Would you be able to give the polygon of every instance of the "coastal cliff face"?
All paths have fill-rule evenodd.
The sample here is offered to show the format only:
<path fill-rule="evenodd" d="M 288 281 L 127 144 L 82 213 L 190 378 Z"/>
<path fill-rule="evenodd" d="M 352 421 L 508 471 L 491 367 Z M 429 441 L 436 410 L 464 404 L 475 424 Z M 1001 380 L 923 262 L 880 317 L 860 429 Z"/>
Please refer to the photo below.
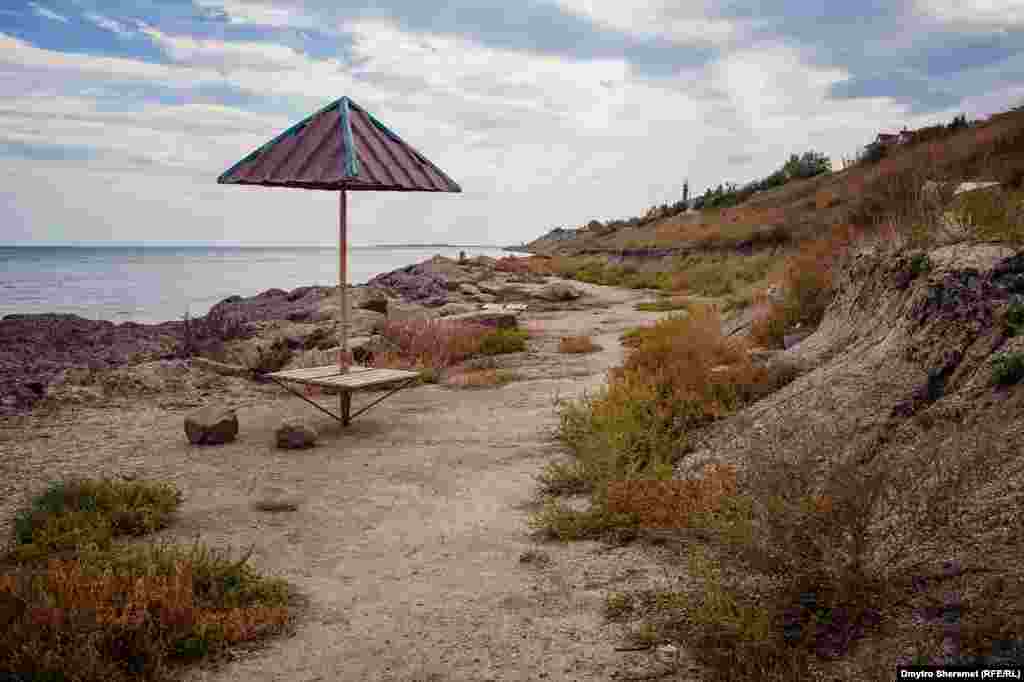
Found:
<path fill-rule="evenodd" d="M 964 651 L 978 652 L 1020 635 L 1016 612 L 1024 576 L 1016 567 L 1024 541 L 1020 512 L 1024 498 L 1024 408 L 1024 341 L 1015 322 L 1024 304 L 1024 253 L 1000 244 L 959 244 L 899 255 L 875 246 L 852 254 L 837 283 L 836 295 L 815 333 L 778 356 L 805 370 L 801 376 L 782 389 L 706 430 L 694 451 L 677 466 L 678 477 L 690 478 L 711 462 L 739 467 L 740 477 L 766 495 L 814 494 L 836 508 L 855 510 L 860 521 L 846 520 L 849 536 L 817 538 L 823 551 L 857 564 L 861 583 L 884 585 L 896 603 L 875 603 L 861 614 L 887 623 L 854 648 L 850 643 L 863 623 L 835 623 L 847 632 L 839 651 L 862 670 L 871 670 L 873 656 L 891 663 L 894 653 L 935 645 L 952 661 Z M 810 488 L 777 480 L 788 470 L 794 479 L 807 475 Z M 955 613 L 944 621 L 928 613 Z"/>

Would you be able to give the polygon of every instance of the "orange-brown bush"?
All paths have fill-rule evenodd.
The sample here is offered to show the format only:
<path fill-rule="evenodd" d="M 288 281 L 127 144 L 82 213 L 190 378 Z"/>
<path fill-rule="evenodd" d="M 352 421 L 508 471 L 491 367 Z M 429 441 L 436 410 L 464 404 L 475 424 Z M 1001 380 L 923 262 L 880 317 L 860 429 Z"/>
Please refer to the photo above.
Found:
<path fill-rule="evenodd" d="M 848 226 L 835 227 L 828 237 L 804 243 L 798 252 L 788 258 L 775 278 L 782 291 L 781 299 L 770 302 L 766 310 L 752 322 L 750 336 L 753 343 L 766 347 L 781 347 L 784 335 L 789 328 L 797 324 L 813 327 L 818 324 L 833 296 L 833 278 L 835 269 L 848 251 L 853 240 L 854 231 Z"/>
<path fill-rule="evenodd" d="M 715 510 L 724 496 L 737 494 L 735 468 L 722 465 L 708 465 L 700 477 L 684 480 L 622 480 L 609 482 L 607 495 L 608 509 L 610 513 L 635 514 L 639 525 L 649 528 L 684 528 L 689 526 L 694 513 L 706 513 Z"/>
<path fill-rule="evenodd" d="M 590 490 L 603 497 L 603 485 L 614 479 L 662 478 L 685 449 L 688 431 L 728 414 L 744 404 L 756 400 L 793 378 L 792 373 L 775 372 L 752 364 L 743 343 L 723 336 L 717 311 L 707 306 L 693 306 L 688 317 L 671 317 L 635 333 L 636 347 L 630 350 L 624 366 L 610 371 L 608 384 L 597 395 L 564 405 L 560 417 L 559 438 L 569 447 L 575 459 L 571 465 L 553 465 L 544 476 L 544 485 L 550 490 L 561 489 Z"/>
<path fill-rule="evenodd" d="M 190 551 L 156 547 L 110 552 L 88 552 L 71 560 L 52 560 L 41 573 L 37 567 L 18 566 L 0 579 L 0 601 L 8 607 L 3 614 L 5 635 L 0 644 L 0 673 L 11 673 L 31 679 L 73 679 L 85 681 L 171 680 L 175 666 L 194 658 L 218 652 L 229 646 L 282 631 L 291 621 L 287 586 L 279 580 L 260 578 L 245 564 L 247 557 L 237 561 L 222 553 L 211 553 L 197 545 Z"/>
<path fill-rule="evenodd" d="M 526 257 L 506 256 L 499 258 L 494 268 L 499 271 L 517 274 L 534 274 L 547 275 L 554 274 L 554 270 L 551 257 L 531 255 Z"/>
<path fill-rule="evenodd" d="M 578 354 L 595 352 L 603 349 L 600 345 L 595 343 L 589 336 L 567 336 L 561 338 L 559 344 L 559 352 L 571 354 Z"/>
<path fill-rule="evenodd" d="M 177 663 L 219 651 L 231 645 L 283 630 L 292 621 L 289 606 L 293 595 L 284 581 L 259 577 L 247 563 L 248 555 L 238 559 L 195 543 L 189 551 L 166 545 L 124 547 L 113 542 L 118 535 L 140 535 L 162 528 L 182 498 L 172 486 L 141 482 L 98 481 L 86 479 L 54 484 L 17 517 L 13 550 L 0 564 L 0 629 L 0 677 L 13 675 L 15 679 L 61 679 L 111 682 L 170 679 Z"/>

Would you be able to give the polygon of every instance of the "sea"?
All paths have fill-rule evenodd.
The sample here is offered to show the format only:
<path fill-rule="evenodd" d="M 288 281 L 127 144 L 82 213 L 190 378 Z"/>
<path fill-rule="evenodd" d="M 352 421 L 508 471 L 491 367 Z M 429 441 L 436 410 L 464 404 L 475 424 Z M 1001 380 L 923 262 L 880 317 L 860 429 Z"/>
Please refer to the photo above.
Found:
<path fill-rule="evenodd" d="M 154 323 L 204 315 L 214 304 L 232 295 L 251 296 L 271 288 L 289 289 L 309 285 L 337 286 L 339 263 L 337 246 L 195 246 L 137 245 L 41 246 L 0 246 L 0 315 L 34 313 L 71 313 L 84 318 L 121 322 Z M 451 246 L 349 246 L 348 283 L 363 284 L 372 277 L 440 255 L 456 258 L 463 250 L 469 258 L 479 255 L 495 257 L 516 255 L 497 247 Z"/>

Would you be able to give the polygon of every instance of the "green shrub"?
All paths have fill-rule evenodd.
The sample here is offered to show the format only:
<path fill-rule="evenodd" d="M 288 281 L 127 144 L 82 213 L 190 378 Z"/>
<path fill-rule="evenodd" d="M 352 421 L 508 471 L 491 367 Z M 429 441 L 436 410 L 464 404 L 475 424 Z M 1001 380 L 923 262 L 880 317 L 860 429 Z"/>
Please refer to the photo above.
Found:
<path fill-rule="evenodd" d="M 1012 385 L 1017 383 L 1024 379 L 1024 353 L 1019 352 L 1005 355 L 996 359 L 993 364 L 993 378 L 996 383 L 1000 385 Z"/>
<path fill-rule="evenodd" d="M 129 482 L 106 480 L 73 480 L 54 484 L 15 519 L 13 556 L 17 559 L 39 558 L 54 552 L 78 549 L 90 544 L 108 547 L 115 536 L 138 536 L 166 527 L 172 514 L 183 502 L 180 494 L 172 485 L 138 481 Z"/>
<path fill-rule="evenodd" d="M 932 264 L 930 259 L 927 253 L 918 253 L 913 256 L 910 261 L 910 273 L 915 278 L 931 270 Z"/>
<path fill-rule="evenodd" d="M 1007 331 L 1010 336 L 1017 336 L 1024 332 L 1024 303 L 1018 302 L 1014 302 L 1008 308 L 1005 319 L 1005 323 Z"/>
<path fill-rule="evenodd" d="M 525 330 L 509 329 L 498 329 L 483 337 L 480 344 L 480 352 L 484 355 L 494 355 L 526 351 L 526 341 L 530 335 Z"/>

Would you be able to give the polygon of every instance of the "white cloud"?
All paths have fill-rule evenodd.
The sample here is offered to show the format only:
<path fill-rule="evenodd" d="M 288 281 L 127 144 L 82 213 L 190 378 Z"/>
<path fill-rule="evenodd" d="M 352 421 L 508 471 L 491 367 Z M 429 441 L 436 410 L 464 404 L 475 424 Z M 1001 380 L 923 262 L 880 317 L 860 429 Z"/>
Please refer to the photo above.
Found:
<path fill-rule="evenodd" d="M 51 76 L 56 82 L 63 83 L 70 77 L 80 78 L 105 79 L 116 82 L 142 81 L 172 87 L 193 87 L 208 82 L 222 82 L 222 77 L 214 71 L 171 66 L 118 57 L 105 57 L 83 54 L 68 53 L 38 48 L 13 36 L 0 33 L 0 69 L 4 66 L 15 69 L 32 69 Z"/>
<path fill-rule="evenodd" d="M 1024 28 L 1024 0 L 917 0 L 916 5 L 918 12 L 943 22 L 958 25 L 962 27 L 977 27 L 982 29 L 1001 28 Z"/>
<path fill-rule="evenodd" d="M 252 24 L 270 26 L 281 28 L 320 28 L 317 20 L 312 16 L 291 7 L 282 7 L 267 3 L 250 0 L 194 0 L 195 5 L 201 9 L 223 12 L 233 24 Z"/>
<path fill-rule="evenodd" d="M 127 28 L 124 24 L 108 17 L 94 13 L 88 13 L 84 15 L 86 19 L 103 29 L 114 33 L 122 37 L 130 36 L 133 32 Z"/>
<path fill-rule="evenodd" d="M 300 68 L 305 65 L 307 59 L 295 50 L 287 46 L 262 43 L 195 39 L 187 36 L 170 36 L 152 27 L 144 26 L 140 31 L 148 36 L 174 61 L 193 67 L 209 67 L 222 72 L 248 70 L 262 72 Z"/>
<path fill-rule="evenodd" d="M 872 138 L 877 129 L 936 122 L 908 117 L 905 109 L 890 99 L 830 100 L 829 88 L 850 74 L 810 66 L 797 51 L 780 45 L 728 52 L 718 61 L 666 79 L 641 79 L 624 59 L 576 60 L 485 46 L 465 38 L 410 32 L 384 21 L 353 21 L 341 27 L 352 36 L 353 65 L 339 59 L 316 59 L 282 45 L 197 39 L 146 26 L 140 29 L 173 60 L 171 65 L 44 50 L 0 33 L 1 139 L 31 145 L 55 144 L 98 149 L 99 158 L 86 164 L 14 160 L 16 211 L 36 225 L 69 225 L 67 235 L 39 234 L 37 238 L 98 239 L 219 239 L 260 242 L 279 240 L 283 224 L 294 241 L 323 241 L 333 221 L 334 205 L 328 193 L 217 187 L 215 175 L 314 108 L 305 104 L 290 116 L 263 115 L 230 107 L 195 104 L 174 106 L 142 101 L 119 102 L 131 111 L 111 111 L 97 103 L 124 84 L 169 87 L 182 94 L 200 85 L 215 85 L 281 101 L 292 97 L 323 103 L 342 95 L 352 96 L 457 180 L 466 193 L 449 196 L 361 194 L 351 203 L 354 241 L 425 240 L 518 242 L 551 227 L 640 214 L 651 204 L 677 200 L 685 178 L 695 193 L 726 180 L 744 182 L 773 171 L 789 154 L 815 148 L 838 160 Z M 743 167 L 730 165 L 729 158 L 751 157 Z M 58 188 L 63 201 L 51 201 Z"/>
<path fill-rule="evenodd" d="M 623 2 L 619 0 L 556 0 L 557 5 L 565 11 L 589 19 L 599 25 L 640 36 L 657 36 L 682 44 L 707 44 L 722 45 L 738 39 L 744 32 L 738 23 L 725 20 L 707 18 L 708 12 L 702 11 L 702 3 L 687 3 L 684 13 L 679 3 L 668 0 L 638 0 L 634 2 Z"/>
<path fill-rule="evenodd" d="M 58 21 L 62 23 L 69 23 L 68 18 L 34 2 L 28 2 L 29 6 L 31 7 L 33 12 L 39 16 L 52 20 Z"/>

